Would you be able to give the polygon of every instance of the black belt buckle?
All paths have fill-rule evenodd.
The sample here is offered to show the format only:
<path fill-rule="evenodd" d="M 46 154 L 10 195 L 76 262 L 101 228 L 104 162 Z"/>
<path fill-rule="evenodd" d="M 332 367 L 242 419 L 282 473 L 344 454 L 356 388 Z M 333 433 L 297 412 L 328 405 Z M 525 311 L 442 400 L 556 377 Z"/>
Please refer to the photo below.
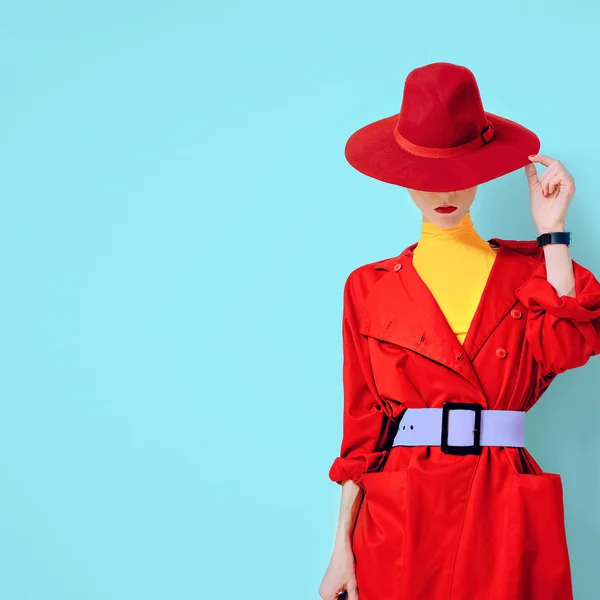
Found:
<path fill-rule="evenodd" d="M 482 447 L 480 444 L 480 435 L 481 415 L 482 405 L 475 403 L 449 402 L 444 402 L 442 409 L 441 451 L 445 453 L 450 454 L 464 455 L 471 454 L 480 454 Z M 474 436 L 473 444 L 464 446 L 460 445 L 448 445 L 448 431 L 449 415 L 450 411 L 455 409 L 472 410 L 475 412 Z"/>

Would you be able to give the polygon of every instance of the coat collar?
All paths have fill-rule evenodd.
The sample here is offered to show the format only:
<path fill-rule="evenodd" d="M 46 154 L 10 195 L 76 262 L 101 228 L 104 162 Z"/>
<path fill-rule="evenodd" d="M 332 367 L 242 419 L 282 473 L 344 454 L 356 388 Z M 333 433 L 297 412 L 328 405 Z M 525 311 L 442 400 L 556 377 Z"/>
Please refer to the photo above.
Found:
<path fill-rule="evenodd" d="M 373 286 L 365 301 L 365 310 L 361 332 L 370 336 L 402 346 L 450 368 L 462 375 L 480 389 L 480 384 L 473 367 L 472 362 L 492 332 L 518 300 L 515 292 L 526 281 L 537 264 L 535 241 L 517 241 L 492 238 L 486 241 L 499 249 L 463 344 L 460 343 L 433 295 L 414 267 L 412 260 L 417 243 L 413 243 L 397 256 L 372 263 L 373 269 L 386 271 Z"/>

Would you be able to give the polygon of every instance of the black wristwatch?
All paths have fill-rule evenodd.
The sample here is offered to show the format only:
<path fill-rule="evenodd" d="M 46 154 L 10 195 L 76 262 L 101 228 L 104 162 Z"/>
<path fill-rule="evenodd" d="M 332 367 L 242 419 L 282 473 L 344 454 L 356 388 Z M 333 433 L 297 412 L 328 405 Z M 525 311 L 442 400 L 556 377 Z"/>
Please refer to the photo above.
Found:
<path fill-rule="evenodd" d="M 565 244 L 569 246 L 571 242 L 571 233 L 567 231 L 562 231 L 558 232 L 549 232 L 541 234 L 537 238 L 537 246 L 540 247 L 549 244 Z"/>

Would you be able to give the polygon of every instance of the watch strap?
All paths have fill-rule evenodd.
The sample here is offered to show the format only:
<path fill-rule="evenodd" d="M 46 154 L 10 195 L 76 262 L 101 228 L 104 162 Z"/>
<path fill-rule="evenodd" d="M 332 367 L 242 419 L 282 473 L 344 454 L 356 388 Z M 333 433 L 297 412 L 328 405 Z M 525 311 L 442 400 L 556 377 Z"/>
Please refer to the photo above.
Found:
<path fill-rule="evenodd" d="M 567 231 L 561 231 L 559 232 L 547 232 L 540 235 L 536 238 L 537 242 L 537 246 L 540 247 L 549 244 L 565 244 L 569 246 L 571 242 L 571 233 Z"/>

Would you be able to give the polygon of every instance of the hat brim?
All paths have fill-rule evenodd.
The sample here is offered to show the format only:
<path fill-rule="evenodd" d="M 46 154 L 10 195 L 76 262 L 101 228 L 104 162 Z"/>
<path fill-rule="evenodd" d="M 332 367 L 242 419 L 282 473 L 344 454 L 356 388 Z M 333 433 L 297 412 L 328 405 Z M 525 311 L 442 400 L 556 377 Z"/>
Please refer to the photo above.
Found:
<path fill-rule="evenodd" d="M 392 134 L 398 118 L 398 114 L 368 124 L 351 135 L 345 146 L 345 156 L 350 165 L 363 174 L 384 182 L 422 191 L 440 192 L 466 189 L 499 177 L 523 167 L 530 162 L 527 156 L 539 153 L 540 141 L 536 134 L 518 123 L 492 113 L 485 112 L 494 129 L 494 136 L 491 141 L 468 153 L 459 156 L 443 158 L 431 158 L 416 156 L 402 149 Z"/>

